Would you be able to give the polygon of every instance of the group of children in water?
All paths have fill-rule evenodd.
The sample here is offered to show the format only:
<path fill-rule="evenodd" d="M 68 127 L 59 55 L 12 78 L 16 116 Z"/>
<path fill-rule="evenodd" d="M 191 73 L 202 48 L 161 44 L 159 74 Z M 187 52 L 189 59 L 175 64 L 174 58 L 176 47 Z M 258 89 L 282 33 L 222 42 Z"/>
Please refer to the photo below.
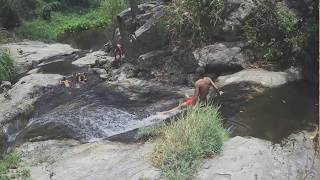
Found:
<path fill-rule="evenodd" d="M 72 81 L 68 80 L 67 77 L 64 77 L 60 82 L 61 85 L 65 87 L 71 87 L 71 83 L 74 83 L 75 87 L 80 88 L 81 83 L 82 84 L 86 84 L 88 80 L 87 78 L 87 74 L 83 72 L 79 73 L 73 73 L 71 77 L 72 77 Z"/>

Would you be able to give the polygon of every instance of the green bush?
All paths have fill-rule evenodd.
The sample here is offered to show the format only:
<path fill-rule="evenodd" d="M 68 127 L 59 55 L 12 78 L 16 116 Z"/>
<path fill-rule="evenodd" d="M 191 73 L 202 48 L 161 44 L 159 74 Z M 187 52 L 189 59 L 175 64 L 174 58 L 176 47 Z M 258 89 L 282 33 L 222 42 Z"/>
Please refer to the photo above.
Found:
<path fill-rule="evenodd" d="M 245 24 L 242 29 L 244 38 L 249 42 L 250 46 L 258 52 L 256 59 L 273 60 L 279 60 L 285 57 L 288 62 L 292 56 L 292 49 L 301 42 L 301 36 L 299 36 L 299 32 L 297 27 L 298 19 L 295 14 L 273 0 L 260 0 L 257 7 L 256 11 L 246 20 Z"/>
<path fill-rule="evenodd" d="M 9 54 L 0 51 L 0 82 L 6 80 L 6 81 L 10 81 L 13 80 L 14 76 L 15 76 L 13 60 L 10 56 Z"/>
<path fill-rule="evenodd" d="M 21 159 L 20 155 L 13 151 L 12 152 L 5 154 L 2 160 L 0 160 L 0 180 L 21 179 L 24 180 L 30 180 L 30 171 L 26 169 L 20 167 Z"/>
<path fill-rule="evenodd" d="M 176 0 L 166 7 L 166 15 L 164 21 L 169 28 L 169 32 L 171 32 L 171 39 L 188 39 L 195 40 L 195 42 L 200 41 L 206 42 L 210 41 L 213 36 L 214 30 L 221 21 L 220 17 L 224 8 L 224 0 Z"/>
<path fill-rule="evenodd" d="M 156 143 L 154 151 L 151 156 L 151 160 L 154 165 L 161 168 L 162 172 L 166 179 L 175 179 L 179 180 L 192 178 L 192 177 L 200 163 L 201 159 L 215 154 L 220 152 L 223 142 L 227 139 L 228 135 L 227 131 L 223 127 L 221 122 L 222 120 L 217 107 L 209 105 L 202 107 L 198 104 L 191 108 L 187 109 L 187 112 L 180 117 L 177 121 L 173 121 L 167 125 L 161 128 L 160 137 Z"/>
<path fill-rule="evenodd" d="M 97 7 L 79 10 L 71 10 L 64 12 L 58 12 L 52 13 L 50 21 L 44 20 L 40 18 L 33 20 L 34 21 L 24 23 L 23 25 L 15 30 L 18 36 L 30 39 L 43 41 L 50 42 L 56 41 L 62 34 L 66 33 L 70 33 L 84 30 L 92 28 L 103 27 L 109 25 L 112 21 L 113 17 L 118 13 L 127 8 L 127 4 L 125 0 L 106 0 L 101 2 L 101 5 Z"/>

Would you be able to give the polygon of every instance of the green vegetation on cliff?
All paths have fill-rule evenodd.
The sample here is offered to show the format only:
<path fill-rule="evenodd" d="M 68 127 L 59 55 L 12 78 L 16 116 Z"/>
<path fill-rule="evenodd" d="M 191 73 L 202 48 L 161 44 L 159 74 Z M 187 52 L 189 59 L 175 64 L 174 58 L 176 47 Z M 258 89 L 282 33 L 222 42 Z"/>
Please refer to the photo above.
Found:
<path fill-rule="evenodd" d="M 20 167 L 21 159 L 21 158 L 15 151 L 5 154 L 2 160 L 0 160 L 0 180 L 4 180 L 17 179 L 27 180 L 31 179 L 30 176 L 30 171 Z"/>
<path fill-rule="evenodd" d="M 260 0 L 248 3 L 253 3 L 246 10 L 246 3 L 241 1 L 240 4 L 244 5 L 243 9 L 236 13 L 249 13 L 242 20 L 239 14 L 239 22 L 234 15 L 229 14 L 238 8 L 235 6 L 236 2 L 231 2 L 220 0 L 205 0 L 201 1 L 195 0 L 178 0 L 170 2 L 166 8 L 166 15 L 163 22 L 168 27 L 171 43 L 179 43 L 183 45 L 188 44 L 185 42 L 191 42 L 191 45 L 200 46 L 204 44 L 211 44 L 214 42 L 226 40 L 225 33 L 231 33 L 225 27 L 225 20 L 232 20 L 241 23 L 239 30 L 237 27 L 231 32 L 240 40 L 248 43 L 248 49 L 252 50 L 252 54 L 255 60 L 262 60 L 279 62 L 286 66 L 296 64 L 298 59 L 306 59 L 307 54 L 314 54 L 307 59 L 314 59 L 317 57 L 315 49 L 318 39 L 318 23 L 316 19 L 317 13 L 317 2 L 313 3 L 314 12 L 300 12 L 296 9 L 289 9 L 287 4 L 283 1 L 269 0 Z"/>
<path fill-rule="evenodd" d="M 181 117 L 158 129 L 156 134 L 159 134 L 159 137 L 156 141 L 155 149 L 151 156 L 152 163 L 157 167 L 161 168 L 163 174 L 166 179 L 171 179 L 180 180 L 192 178 L 200 163 L 201 159 L 219 153 L 222 147 L 223 143 L 228 137 L 228 132 L 222 127 L 222 120 L 217 107 L 210 105 L 202 107 L 198 104 L 195 106 L 187 109 L 187 112 L 181 115 Z"/>
<path fill-rule="evenodd" d="M 258 52 L 261 52 L 257 55 L 256 59 L 274 60 L 278 60 L 282 57 L 288 58 L 292 53 L 292 49 L 300 44 L 302 40 L 302 36 L 298 36 L 299 34 L 297 25 L 298 21 L 298 17 L 291 11 L 290 11 L 285 7 L 276 3 L 275 1 L 269 0 L 262 0 L 258 5 L 256 11 L 246 20 L 245 24 L 242 29 L 244 38 L 249 42 L 250 46 Z"/>
<path fill-rule="evenodd" d="M 5 80 L 9 81 L 13 80 L 14 76 L 15 76 L 13 60 L 8 53 L 2 52 L 0 50 L 0 82 Z"/>
<path fill-rule="evenodd" d="M 223 11 L 224 5 L 224 0 L 205 0 L 201 1 L 195 0 L 176 0 L 166 7 L 166 14 L 164 22 L 169 27 L 169 31 L 173 40 L 180 39 L 189 39 L 194 40 L 194 42 L 200 41 L 204 41 L 209 42 L 213 38 L 215 29 L 222 19 L 220 17 Z"/>
<path fill-rule="evenodd" d="M 66 10 L 62 9 L 57 12 L 52 10 L 52 13 L 50 10 L 50 18 L 43 18 L 43 14 L 38 16 L 35 20 L 27 21 L 15 30 L 18 36 L 25 38 L 36 40 L 40 40 L 48 42 L 56 41 L 62 34 L 72 32 L 80 31 L 92 28 L 103 27 L 109 25 L 112 21 L 114 16 L 118 13 L 127 8 L 127 2 L 124 0 L 103 0 L 99 5 L 87 8 L 76 8 L 78 9 L 67 8 Z"/>

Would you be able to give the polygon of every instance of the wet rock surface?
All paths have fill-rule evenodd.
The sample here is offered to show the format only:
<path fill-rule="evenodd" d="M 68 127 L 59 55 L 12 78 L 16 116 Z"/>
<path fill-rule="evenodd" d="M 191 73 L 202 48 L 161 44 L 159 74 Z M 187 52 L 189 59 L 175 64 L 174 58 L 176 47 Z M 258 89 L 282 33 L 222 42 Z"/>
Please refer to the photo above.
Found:
<path fill-rule="evenodd" d="M 59 81 L 62 77 L 61 75 L 47 74 L 34 74 L 23 77 L 8 91 L 10 98 L 5 98 L 3 94 L 0 95 L 0 105 L 1 109 L 0 114 L 0 122 L 2 125 L 21 114 L 28 114 L 27 112 L 32 109 L 32 105 L 36 100 L 53 86 L 58 85 Z"/>
<path fill-rule="evenodd" d="M 34 110 L 34 104 L 36 100 L 48 92 L 52 90 L 52 87 L 57 85 L 62 77 L 63 76 L 58 75 L 48 74 L 33 74 L 24 77 L 19 80 L 15 85 L 13 85 L 12 89 L 8 90 L 6 94 L 0 94 L 0 129 L 1 127 L 0 136 L 0 146 L 2 147 L 0 153 L 2 153 L 7 147 L 9 141 L 14 141 L 16 133 L 23 129 L 28 122 L 27 120 L 29 116 L 31 116 Z"/>
<path fill-rule="evenodd" d="M 113 84 L 104 83 L 97 79 L 93 74 L 89 74 L 89 83 L 82 85 L 78 88 L 71 83 L 71 87 L 56 86 L 47 91 L 44 97 L 36 96 L 28 102 L 27 98 L 22 97 L 20 106 L 27 104 L 25 109 L 15 109 L 11 107 L 9 112 L 12 113 L 19 110 L 16 116 L 8 116 L 6 122 L 15 127 L 11 122 L 22 113 L 24 114 L 19 120 L 20 125 L 9 133 L 13 139 L 17 143 L 28 141 L 68 138 L 77 139 L 86 142 L 108 137 L 119 134 L 139 128 L 161 122 L 173 116 L 175 114 L 161 115 L 156 115 L 156 112 L 166 110 L 177 105 L 179 97 L 183 97 L 178 92 L 179 88 L 170 88 L 160 83 L 150 83 L 146 81 L 138 81 L 134 80 L 130 83 L 120 82 Z M 34 74 L 28 76 L 36 76 L 52 78 L 49 74 Z M 57 85 L 62 76 L 55 75 L 59 77 L 54 85 Z M 41 85 L 42 81 L 36 81 Z M 5 111 L 0 112 L 5 114 Z"/>
<path fill-rule="evenodd" d="M 25 42 L 12 43 L 8 44 L 0 45 L 0 48 L 3 48 L 8 50 L 15 60 L 15 65 L 17 73 L 18 74 L 22 74 L 29 71 L 40 63 L 41 63 L 41 61 L 46 59 L 50 57 L 71 54 L 78 51 L 78 50 L 73 48 L 69 45 L 56 43 L 54 44 L 47 44 L 37 41 L 23 41 Z"/>

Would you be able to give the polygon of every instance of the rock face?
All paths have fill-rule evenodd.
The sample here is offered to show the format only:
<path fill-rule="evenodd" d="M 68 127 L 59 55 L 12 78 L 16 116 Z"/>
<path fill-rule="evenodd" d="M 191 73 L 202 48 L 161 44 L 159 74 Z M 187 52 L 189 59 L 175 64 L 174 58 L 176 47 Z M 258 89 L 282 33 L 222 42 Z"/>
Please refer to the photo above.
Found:
<path fill-rule="evenodd" d="M 55 179 L 78 180 L 133 179 L 159 179 L 160 175 L 160 170 L 153 167 L 146 160 L 153 147 L 153 143 L 139 144 L 126 144 L 103 141 L 84 144 L 80 144 L 75 141 L 63 141 L 49 140 L 51 141 L 33 142 L 25 143 L 16 150 L 22 154 L 23 165 L 30 169 L 32 179 L 40 180 Z M 319 154 L 315 151 L 317 147 L 311 138 L 312 134 L 305 132 L 291 135 L 287 142 L 280 144 L 271 144 L 270 142 L 254 138 L 233 137 L 225 143 L 220 154 L 210 159 L 206 159 L 198 171 L 197 175 L 197 179 L 207 180 L 218 179 L 244 180 L 271 179 L 283 180 L 288 179 L 306 179 L 314 180 L 319 179 L 320 173 L 317 168 L 320 164 Z"/>
<path fill-rule="evenodd" d="M 23 77 L 13 86 L 13 88 L 8 91 L 9 96 L 10 94 L 11 99 L 5 99 L 1 94 L 0 99 L 0 123 L 6 122 L 8 120 L 12 119 L 25 110 L 31 108 L 33 102 L 39 97 L 47 90 L 48 90 L 50 86 L 54 86 L 59 84 L 59 80 L 63 77 L 61 75 L 45 74 L 34 74 Z"/>
<path fill-rule="evenodd" d="M 223 28 L 222 29 L 223 33 L 220 34 L 224 39 L 229 41 L 232 40 L 239 39 L 239 31 L 241 27 L 242 24 L 246 19 L 254 10 L 256 6 L 255 1 L 251 0 L 226 0 L 225 3 Z"/>
<path fill-rule="evenodd" d="M 27 72 L 33 68 L 43 60 L 53 56 L 66 55 L 78 51 L 77 49 L 73 49 L 70 45 L 55 43 L 57 44 L 46 44 L 41 42 L 35 41 L 26 41 L 24 42 L 12 43 L 8 44 L 0 45 L 0 48 L 3 48 L 8 50 L 15 60 L 15 65 L 17 73 L 18 74 L 22 74 L 26 72 Z"/>
<path fill-rule="evenodd" d="M 254 138 L 235 137 L 226 142 L 223 147 L 222 153 L 213 159 L 209 159 L 202 165 L 201 169 L 198 173 L 198 178 L 204 180 L 220 179 L 241 180 L 273 179 L 281 180 L 290 179 L 302 179 L 315 180 L 320 178 L 320 173 L 318 169 L 320 165 L 319 153 L 316 151 L 316 147 L 312 139 L 310 139 L 310 134 L 305 132 L 292 135 L 289 139 L 288 142 L 283 145 L 277 144 L 273 146 L 270 142 Z"/>
<path fill-rule="evenodd" d="M 137 61 L 138 61 L 137 64 L 139 68 L 139 69 L 144 70 L 149 70 L 155 69 L 164 64 L 165 58 L 166 57 L 172 54 L 171 53 L 170 51 L 160 50 L 156 50 L 158 51 L 152 51 L 145 54 L 140 55 Z"/>
<path fill-rule="evenodd" d="M 138 13 L 135 19 L 132 16 L 130 8 L 118 14 L 117 19 L 124 49 L 126 49 L 125 53 L 126 57 L 129 62 L 135 61 L 140 55 L 154 50 L 160 49 L 167 44 L 167 39 L 163 31 L 159 27 L 159 19 L 163 16 L 164 12 L 163 10 L 163 6 L 158 3 L 154 3 L 146 3 L 138 5 Z"/>
<path fill-rule="evenodd" d="M 140 72 L 155 76 L 161 76 L 162 80 L 167 81 L 171 83 L 182 84 L 186 84 L 188 81 L 188 75 L 194 73 L 194 72 L 198 66 L 197 62 L 194 56 L 190 50 L 186 49 L 174 49 L 172 52 L 164 50 L 151 51 L 151 52 L 142 55 L 138 58 L 137 63 L 138 69 Z"/>
<path fill-rule="evenodd" d="M 32 113 L 34 104 L 37 99 L 50 89 L 50 87 L 57 85 L 62 76 L 58 75 L 46 74 L 34 74 L 23 77 L 6 93 L 9 95 L 9 98 L 4 96 L 4 94 L 0 94 L 0 142 L 0 146 L 4 147 L 9 137 L 13 135 L 22 129 L 26 124 L 25 118 L 29 116 Z"/>
<path fill-rule="evenodd" d="M 242 53 L 242 49 L 245 43 L 239 42 L 230 43 L 226 42 L 228 43 L 217 43 L 210 45 L 204 47 L 193 52 L 194 55 L 199 65 L 205 67 L 208 73 L 209 72 L 218 72 L 235 71 L 240 70 L 246 67 L 247 67 L 246 56 Z"/>
<path fill-rule="evenodd" d="M 108 62 L 112 62 L 114 59 L 114 57 L 107 56 L 105 52 L 103 51 L 96 51 L 91 53 L 90 53 L 83 57 L 78 59 L 77 60 L 72 62 L 72 64 L 82 67 L 85 66 L 95 65 L 97 63 L 101 64 L 101 65 L 106 63 Z"/>
<path fill-rule="evenodd" d="M 155 179 L 160 176 L 160 171 L 147 163 L 145 155 L 152 150 L 152 144 L 130 144 L 130 145 L 106 141 L 84 144 L 80 144 L 74 141 L 43 141 L 45 142 L 26 143 L 21 146 L 18 151 L 22 153 L 24 165 L 30 168 L 32 179 L 39 180 L 45 180 L 49 179 L 56 180 L 62 179 L 69 180 L 101 180 L 124 179 L 128 180 L 147 179 Z"/>

